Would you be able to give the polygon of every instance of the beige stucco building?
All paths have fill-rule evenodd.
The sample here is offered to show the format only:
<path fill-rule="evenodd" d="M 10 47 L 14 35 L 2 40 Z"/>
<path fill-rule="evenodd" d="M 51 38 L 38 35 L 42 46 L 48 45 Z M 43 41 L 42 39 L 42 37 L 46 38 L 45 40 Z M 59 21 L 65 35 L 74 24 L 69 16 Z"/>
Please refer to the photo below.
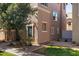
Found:
<path fill-rule="evenodd" d="M 63 30 L 61 31 L 65 30 L 65 21 L 66 17 L 65 10 L 65 5 L 64 4 L 56 3 L 31 3 L 31 5 L 32 7 L 37 9 L 36 15 L 32 16 L 31 17 L 31 24 L 26 26 L 27 28 L 28 35 L 30 35 L 33 39 L 33 44 L 37 45 L 35 44 L 39 45 L 37 44 L 42 43 L 47 42 L 51 40 L 58 39 L 59 37 L 58 36 L 60 33 L 60 28 Z M 60 26 L 61 23 L 61 28 Z"/>
<path fill-rule="evenodd" d="M 50 8 L 50 4 L 48 3 L 31 3 L 31 5 L 32 7 L 37 9 L 36 14 L 37 15 L 31 16 L 31 24 L 26 26 L 27 28 L 28 36 L 31 36 L 33 40 L 33 44 L 38 45 L 40 43 L 42 43 L 50 41 L 50 23 L 51 25 L 50 20 L 51 20 L 50 17 L 51 9 Z"/>
<path fill-rule="evenodd" d="M 72 21 L 73 25 L 72 23 L 72 33 L 73 37 L 72 35 L 72 41 L 74 41 L 79 44 L 79 26 L 78 28 L 79 22 L 79 4 L 77 3 L 73 3 L 72 6 L 72 19 L 73 17 Z"/>

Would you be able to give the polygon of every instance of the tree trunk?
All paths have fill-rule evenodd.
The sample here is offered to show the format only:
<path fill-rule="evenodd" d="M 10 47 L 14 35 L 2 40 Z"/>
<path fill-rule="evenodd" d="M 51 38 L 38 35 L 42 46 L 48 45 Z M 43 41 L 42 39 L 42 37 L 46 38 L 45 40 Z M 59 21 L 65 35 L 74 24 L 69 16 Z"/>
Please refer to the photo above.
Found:
<path fill-rule="evenodd" d="M 19 30 L 16 30 L 16 41 L 20 41 L 20 39 L 21 39 L 19 34 Z"/>

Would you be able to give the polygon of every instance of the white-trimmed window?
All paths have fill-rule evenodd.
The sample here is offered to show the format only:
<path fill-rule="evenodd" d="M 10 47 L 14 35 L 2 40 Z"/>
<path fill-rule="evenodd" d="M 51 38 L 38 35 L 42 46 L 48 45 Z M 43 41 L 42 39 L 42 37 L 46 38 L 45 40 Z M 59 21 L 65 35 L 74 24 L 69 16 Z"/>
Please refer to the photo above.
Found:
<path fill-rule="evenodd" d="M 51 16 L 53 16 L 53 20 L 56 21 L 57 21 L 57 19 L 58 15 L 56 11 L 53 11 L 53 15 Z"/>
<path fill-rule="evenodd" d="M 31 25 L 26 25 L 27 33 L 28 38 L 29 37 L 33 37 L 33 24 L 29 24 Z"/>

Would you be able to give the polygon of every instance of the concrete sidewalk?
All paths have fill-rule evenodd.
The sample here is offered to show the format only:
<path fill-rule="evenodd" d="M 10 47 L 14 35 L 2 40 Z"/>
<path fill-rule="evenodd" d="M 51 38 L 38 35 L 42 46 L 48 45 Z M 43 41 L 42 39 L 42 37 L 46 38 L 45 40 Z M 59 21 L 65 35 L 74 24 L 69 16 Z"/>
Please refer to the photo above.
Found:
<path fill-rule="evenodd" d="M 15 54 L 17 56 L 43 56 L 43 55 L 32 52 L 28 51 L 19 51 L 19 50 L 15 48 L 10 48 L 12 49 L 8 49 L 4 51 L 9 52 Z"/>
<path fill-rule="evenodd" d="M 29 47 L 25 47 L 25 49 L 21 48 L 15 48 L 8 46 L 7 47 L 8 43 L 1 43 L 0 46 L 0 50 L 12 53 L 16 55 L 17 56 L 45 56 L 43 55 L 32 52 L 33 50 L 38 49 L 41 47 L 39 46 L 32 46 L 28 48 Z"/>
<path fill-rule="evenodd" d="M 34 46 L 26 47 L 25 45 L 24 50 L 22 46 L 22 48 L 15 48 L 8 46 L 7 45 L 9 44 L 5 43 L 0 44 L 0 50 L 1 50 L 15 54 L 17 56 L 43 56 L 45 55 L 35 53 L 31 51 L 33 51 L 39 49 L 46 46 L 61 46 L 69 48 L 76 50 L 79 50 L 79 46 L 75 46 L 77 45 L 70 43 L 72 42 L 61 42 L 55 41 L 51 41 L 51 42 L 47 44 L 43 44 L 40 46 Z"/>

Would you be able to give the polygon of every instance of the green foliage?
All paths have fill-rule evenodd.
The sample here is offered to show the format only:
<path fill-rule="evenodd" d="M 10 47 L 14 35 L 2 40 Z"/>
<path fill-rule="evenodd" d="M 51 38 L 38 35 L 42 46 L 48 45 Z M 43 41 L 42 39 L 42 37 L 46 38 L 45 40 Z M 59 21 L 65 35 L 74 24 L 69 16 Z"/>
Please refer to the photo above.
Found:
<path fill-rule="evenodd" d="M 0 56 L 17 56 L 14 54 L 2 51 L 0 51 Z"/>
<path fill-rule="evenodd" d="M 0 3 L 0 28 L 9 29 L 21 29 L 25 27 L 26 21 L 29 15 L 31 14 L 31 16 L 34 12 L 34 11 L 33 7 L 32 9 L 29 3 L 24 4 L 26 3 L 17 3 L 19 4 L 15 3 Z"/>
<path fill-rule="evenodd" d="M 0 28 L 10 30 L 8 31 L 9 33 L 11 29 L 17 30 L 16 31 L 16 36 L 17 34 L 16 39 L 16 40 L 20 40 L 20 35 L 21 35 L 23 34 L 19 34 L 19 30 L 23 29 L 23 31 L 26 27 L 27 21 L 27 17 L 28 19 L 29 15 L 33 15 L 35 11 L 30 5 L 29 3 L 0 3 Z M 26 32 L 26 31 L 25 30 L 25 32 Z M 7 33 L 7 35 L 8 35 L 8 34 Z M 25 37 L 25 39 L 26 39 L 26 38 Z"/>
<path fill-rule="evenodd" d="M 68 48 L 60 46 L 61 47 L 57 46 L 50 46 L 48 47 L 44 47 L 35 51 L 34 52 L 42 54 L 49 56 L 79 56 L 79 50 L 75 50 Z"/>

